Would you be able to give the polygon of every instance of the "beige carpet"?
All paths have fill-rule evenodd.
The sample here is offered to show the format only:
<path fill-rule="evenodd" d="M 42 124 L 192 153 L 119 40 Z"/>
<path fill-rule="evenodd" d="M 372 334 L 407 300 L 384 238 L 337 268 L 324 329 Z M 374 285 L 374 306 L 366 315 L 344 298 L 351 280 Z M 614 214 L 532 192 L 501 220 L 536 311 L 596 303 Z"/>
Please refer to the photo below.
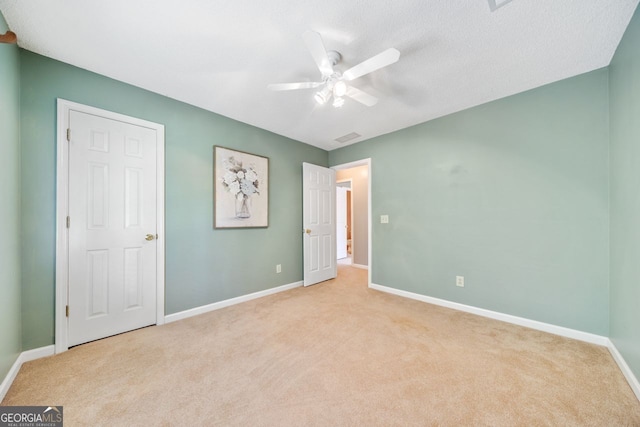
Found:
<path fill-rule="evenodd" d="M 160 327 L 147 328 L 73 348 L 62 354 L 24 364 L 2 405 L 64 405 L 65 426 L 105 425 L 248 426 L 395 426 L 422 425 L 463 426 L 640 426 L 640 404 L 605 348 L 370 290 L 366 286 L 367 271 L 341 266 L 338 279 L 308 288 L 299 288 Z"/>

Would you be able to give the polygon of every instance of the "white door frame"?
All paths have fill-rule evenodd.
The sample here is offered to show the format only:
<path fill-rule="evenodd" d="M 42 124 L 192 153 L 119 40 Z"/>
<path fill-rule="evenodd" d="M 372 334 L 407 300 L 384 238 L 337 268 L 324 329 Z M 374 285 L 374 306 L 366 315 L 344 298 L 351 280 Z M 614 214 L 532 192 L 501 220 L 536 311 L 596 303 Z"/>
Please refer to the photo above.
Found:
<path fill-rule="evenodd" d="M 66 315 L 66 307 L 68 299 L 69 259 L 69 241 L 67 222 L 69 199 L 68 189 L 69 179 L 69 148 L 67 140 L 67 133 L 70 111 L 77 111 L 156 130 L 157 138 L 157 220 L 158 238 L 156 242 L 157 246 L 157 254 L 156 325 L 164 324 L 165 312 L 165 278 L 164 271 L 165 267 L 164 190 L 164 126 L 159 124 L 57 98 L 57 166 L 56 189 L 56 262 L 55 285 L 55 353 L 60 353 L 68 350 L 68 319 Z"/>
<path fill-rule="evenodd" d="M 372 175 L 373 177 L 371 157 L 364 159 L 343 164 L 332 166 L 331 169 L 338 170 L 343 170 L 366 165 L 368 168 L 368 207 L 367 205 L 368 213 L 368 249 L 367 247 L 368 255 L 368 287 L 371 287 L 372 283 L 372 272 L 373 268 L 372 253 Z M 353 221 L 352 224 L 352 246 L 355 245 L 354 240 Z M 352 204 L 354 195 L 352 187 Z M 354 210 L 352 207 L 352 215 L 354 214 Z M 353 246 L 352 247 L 352 253 L 353 251 Z"/>

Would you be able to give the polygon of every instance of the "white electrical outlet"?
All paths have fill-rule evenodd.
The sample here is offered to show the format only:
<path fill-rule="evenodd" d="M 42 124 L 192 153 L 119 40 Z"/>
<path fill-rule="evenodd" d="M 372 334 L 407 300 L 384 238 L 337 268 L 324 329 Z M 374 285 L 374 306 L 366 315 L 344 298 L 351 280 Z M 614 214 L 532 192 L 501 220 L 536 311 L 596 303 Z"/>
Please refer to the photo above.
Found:
<path fill-rule="evenodd" d="M 281 264 L 277 264 L 276 267 L 276 273 L 281 273 L 282 269 L 281 268 Z"/>
<path fill-rule="evenodd" d="M 387 215 L 381 215 L 380 218 L 380 222 L 384 224 L 389 223 L 389 216 Z"/>
<path fill-rule="evenodd" d="M 456 276 L 456 286 L 460 287 L 464 287 L 464 276 Z"/>

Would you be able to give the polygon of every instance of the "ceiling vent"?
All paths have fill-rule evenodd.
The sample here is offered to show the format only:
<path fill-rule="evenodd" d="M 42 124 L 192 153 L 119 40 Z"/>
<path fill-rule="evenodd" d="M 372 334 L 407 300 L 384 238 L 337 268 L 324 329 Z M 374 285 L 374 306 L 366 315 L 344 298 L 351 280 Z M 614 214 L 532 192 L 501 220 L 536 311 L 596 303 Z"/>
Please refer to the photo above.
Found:
<path fill-rule="evenodd" d="M 351 132 L 353 133 L 350 133 L 341 137 L 335 139 L 335 141 L 339 142 L 340 143 L 344 143 L 351 140 L 361 137 L 361 135 L 355 132 Z"/>

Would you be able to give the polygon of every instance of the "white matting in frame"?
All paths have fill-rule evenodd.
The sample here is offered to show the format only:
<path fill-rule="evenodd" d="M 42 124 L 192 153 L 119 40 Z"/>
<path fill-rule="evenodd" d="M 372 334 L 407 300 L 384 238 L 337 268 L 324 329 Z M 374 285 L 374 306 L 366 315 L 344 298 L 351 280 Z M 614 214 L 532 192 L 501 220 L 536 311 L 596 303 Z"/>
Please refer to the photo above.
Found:
<path fill-rule="evenodd" d="M 214 145 L 214 228 L 245 228 L 268 227 L 268 200 L 269 158 Z"/>

